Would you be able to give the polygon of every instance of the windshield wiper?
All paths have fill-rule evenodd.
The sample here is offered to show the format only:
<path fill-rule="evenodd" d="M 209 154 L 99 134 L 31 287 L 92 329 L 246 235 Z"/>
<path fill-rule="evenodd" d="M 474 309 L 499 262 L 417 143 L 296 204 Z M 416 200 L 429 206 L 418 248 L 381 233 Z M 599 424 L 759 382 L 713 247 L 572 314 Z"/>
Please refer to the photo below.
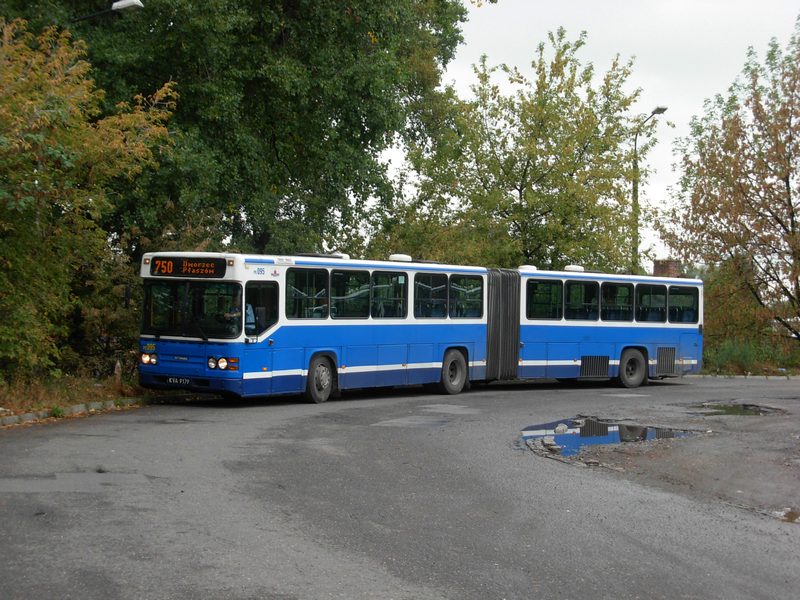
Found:
<path fill-rule="evenodd" d="M 204 331 L 201 327 L 200 324 L 195 321 L 190 321 L 191 325 L 193 325 L 197 330 L 200 334 L 201 338 L 206 342 L 208 341 L 208 338 Z"/>

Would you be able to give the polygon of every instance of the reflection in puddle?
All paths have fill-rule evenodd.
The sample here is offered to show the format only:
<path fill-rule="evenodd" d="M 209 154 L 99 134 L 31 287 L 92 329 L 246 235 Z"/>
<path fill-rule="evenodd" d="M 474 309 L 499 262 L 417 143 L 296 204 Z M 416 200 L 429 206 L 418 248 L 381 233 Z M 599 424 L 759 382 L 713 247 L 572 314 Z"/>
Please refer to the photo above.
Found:
<path fill-rule="evenodd" d="M 553 454 L 564 456 L 575 456 L 586 446 L 650 441 L 655 439 L 684 438 L 695 434 L 691 431 L 633 425 L 606 421 L 591 417 L 576 416 L 576 418 L 529 426 L 522 430 L 522 437 L 529 446 L 533 443 L 539 444 L 542 448 Z"/>

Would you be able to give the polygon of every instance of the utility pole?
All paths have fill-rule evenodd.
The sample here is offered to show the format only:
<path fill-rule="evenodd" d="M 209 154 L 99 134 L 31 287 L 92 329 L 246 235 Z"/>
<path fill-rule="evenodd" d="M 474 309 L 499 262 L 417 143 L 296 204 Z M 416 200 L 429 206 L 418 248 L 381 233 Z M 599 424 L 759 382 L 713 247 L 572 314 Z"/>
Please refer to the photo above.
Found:
<path fill-rule="evenodd" d="M 640 207 L 638 193 L 640 175 L 638 163 L 638 136 L 645 124 L 656 115 L 663 114 L 668 108 L 664 106 L 656 106 L 645 119 L 640 122 L 635 131 L 633 150 L 633 171 L 632 192 L 631 215 L 632 242 L 631 251 L 631 272 L 635 274 L 639 273 L 641 269 L 639 257 L 640 237 L 639 227 L 640 215 Z"/>

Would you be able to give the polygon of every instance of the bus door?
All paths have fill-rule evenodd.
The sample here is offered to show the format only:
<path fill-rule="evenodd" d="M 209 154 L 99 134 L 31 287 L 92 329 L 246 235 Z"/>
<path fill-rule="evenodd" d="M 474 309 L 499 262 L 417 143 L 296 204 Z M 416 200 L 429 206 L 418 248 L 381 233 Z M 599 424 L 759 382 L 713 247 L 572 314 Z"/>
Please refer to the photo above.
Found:
<path fill-rule="evenodd" d="M 518 270 L 490 269 L 488 275 L 487 347 L 486 351 L 487 363 L 486 380 L 505 380 L 514 379 L 518 376 L 520 341 L 520 276 Z"/>
<path fill-rule="evenodd" d="M 273 361 L 273 341 L 269 334 L 269 330 L 274 328 L 278 318 L 278 284 L 274 282 L 251 281 L 245 285 L 244 328 L 246 339 L 242 364 L 243 390 L 246 396 L 260 396 L 272 393 Z"/>

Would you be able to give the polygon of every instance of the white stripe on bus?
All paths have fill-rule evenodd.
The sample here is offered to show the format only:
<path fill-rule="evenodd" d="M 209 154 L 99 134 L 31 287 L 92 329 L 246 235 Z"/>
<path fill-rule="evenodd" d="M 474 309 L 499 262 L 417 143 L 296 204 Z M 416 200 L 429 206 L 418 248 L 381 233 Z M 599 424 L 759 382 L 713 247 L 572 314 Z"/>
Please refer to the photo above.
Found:
<path fill-rule="evenodd" d="M 385 365 L 371 365 L 352 367 L 343 366 L 339 369 L 342 374 L 355 373 L 376 372 L 380 372 L 400 370 L 425 369 L 437 369 L 441 368 L 442 364 L 438 362 L 429 362 L 427 363 L 399 364 Z M 309 370 L 301 369 L 293 370 L 267 371 L 247 372 L 243 373 L 243 379 L 247 380 L 254 379 L 267 379 L 276 377 L 291 376 L 307 376 Z M 486 360 L 478 360 L 469 362 L 469 367 L 481 366 L 485 366 Z"/>

